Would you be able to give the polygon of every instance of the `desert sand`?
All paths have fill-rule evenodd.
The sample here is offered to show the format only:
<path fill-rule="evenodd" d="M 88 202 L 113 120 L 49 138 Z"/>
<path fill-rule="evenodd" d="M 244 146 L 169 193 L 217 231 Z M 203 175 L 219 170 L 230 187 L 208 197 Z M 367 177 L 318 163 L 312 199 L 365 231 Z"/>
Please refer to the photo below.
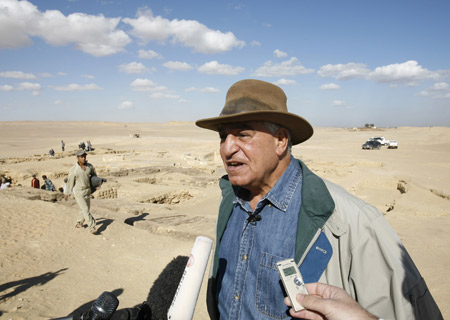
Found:
<path fill-rule="evenodd" d="M 119 309 L 132 307 L 145 301 L 153 283 L 171 260 L 180 255 L 189 256 L 196 236 L 203 235 L 214 239 L 215 222 L 220 196 L 218 180 L 224 173 L 218 151 L 218 137 L 216 133 L 198 128 L 192 123 L 13 122 L 0 122 L 0 172 L 12 178 L 12 188 L 0 191 L 0 319 L 46 319 L 64 316 L 86 307 L 104 291 L 115 292 L 120 302 Z M 385 214 L 387 219 L 399 235 L 427 283 L 445 319 L 450 317 L 450 154 L 450 127 L 400 127 L 386 129 L 366 130 L 338 128 L 315 128 L 315 134 L 309 141 L 293 148 L 293 154 L 303 160 L 315 173 L 342 186 L 351 193 L 374 205 Z M 89 152 L 88 160 L 107 181 L 94 195 L 90 209 L 98 223 L 99 232 L 96 236 L 75 227 L 78 208 L 73 198 L 65 202 L 60 193 L 30 188 L 32 174 L 47 175 L 57 188 L 61 187 L 70 167 L 74 164 L 78 141 L 90 140 L 96 150 Z M 373 136 L 381 136 L 398 141 L 399 149 L 361 150 L 362 142 Z M 196 307 L 194 319 L 207 319 L 204 281 Z M 61 152 L 60 139 L 66 142 L 66 152 Z M 57 152 L 53 158 L 47 154 L 51 147 Z"/>

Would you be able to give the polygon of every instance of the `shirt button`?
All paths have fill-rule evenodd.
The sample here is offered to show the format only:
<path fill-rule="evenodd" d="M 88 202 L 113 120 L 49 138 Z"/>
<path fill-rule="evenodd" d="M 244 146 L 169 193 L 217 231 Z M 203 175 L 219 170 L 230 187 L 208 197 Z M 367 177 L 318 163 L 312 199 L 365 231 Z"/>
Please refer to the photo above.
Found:
<path fill-rule="evenodd" d="M 242 260 L 247 260 L 247 255 L 245 253 L 242 258 L 244 259 Z"/>
<path fill-rule="evenodd" d="M 239 300 L 240 298 L 239 294 L 238 296 L 237 294 L 235 297 L 235 300 Z"/>
<path fill-rule="evenodd" d="M 272 207 L 272 204 L 267 205 L 270 207 Z"/>

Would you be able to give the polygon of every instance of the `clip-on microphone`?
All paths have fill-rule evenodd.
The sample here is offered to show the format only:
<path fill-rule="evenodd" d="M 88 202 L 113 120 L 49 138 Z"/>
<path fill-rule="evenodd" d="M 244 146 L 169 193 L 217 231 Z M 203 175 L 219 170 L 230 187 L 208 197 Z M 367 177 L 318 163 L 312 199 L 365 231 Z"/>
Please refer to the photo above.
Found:
<path fill-rule="evenodd" d="M 251 214 L 247 219 L 248 223 L 252 223 L 250 224 L 255 225 L 256 223 L 257 222 L 261 220 L 261 216 L 258 214 Z"/>

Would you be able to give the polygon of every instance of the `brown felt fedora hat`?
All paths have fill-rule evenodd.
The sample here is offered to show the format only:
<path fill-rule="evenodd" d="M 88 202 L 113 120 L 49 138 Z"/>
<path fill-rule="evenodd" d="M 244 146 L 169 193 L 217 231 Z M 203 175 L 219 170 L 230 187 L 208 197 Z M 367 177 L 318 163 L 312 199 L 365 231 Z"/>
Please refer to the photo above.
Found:
<path fill-rule="evenodd" d="M 283 90 L 279 87 L 271 83 L 259 80 L 249 79 L 245 79 L 237 82 L 231 86 L 227 93 L 225 104 L 219 116 L 217 117 L 202 119 L 195 122 L 197 126 L 211 130 L 218 131 L 219 127 L 223 124 L 238 122 L 257 121 L 268 121 L 282 126 L 290 130 L 293 146 L 307 140 L 313 135 L 313 127 L 303 118 L 287 111 L 287 98 Z"/>

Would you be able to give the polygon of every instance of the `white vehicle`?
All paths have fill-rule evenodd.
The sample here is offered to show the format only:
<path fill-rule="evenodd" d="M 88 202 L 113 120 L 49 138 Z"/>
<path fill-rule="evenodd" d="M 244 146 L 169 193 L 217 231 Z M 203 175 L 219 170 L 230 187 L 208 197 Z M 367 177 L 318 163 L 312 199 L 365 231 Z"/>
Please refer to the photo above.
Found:
<path fill-rule="evenodd" d="M 367 140 L 369 141 L 379 141 L 383 146 L 388 145 L 390 141 L 385 139 L 384 137 L 372 137 Z"/>
<path fill-rule="evenodd" d="M 390 140 L 388 144 L 387 143 L 387 148 L 390 149 L 397 149 L 398 147 L 398 142 L 395 140 Z"/>

